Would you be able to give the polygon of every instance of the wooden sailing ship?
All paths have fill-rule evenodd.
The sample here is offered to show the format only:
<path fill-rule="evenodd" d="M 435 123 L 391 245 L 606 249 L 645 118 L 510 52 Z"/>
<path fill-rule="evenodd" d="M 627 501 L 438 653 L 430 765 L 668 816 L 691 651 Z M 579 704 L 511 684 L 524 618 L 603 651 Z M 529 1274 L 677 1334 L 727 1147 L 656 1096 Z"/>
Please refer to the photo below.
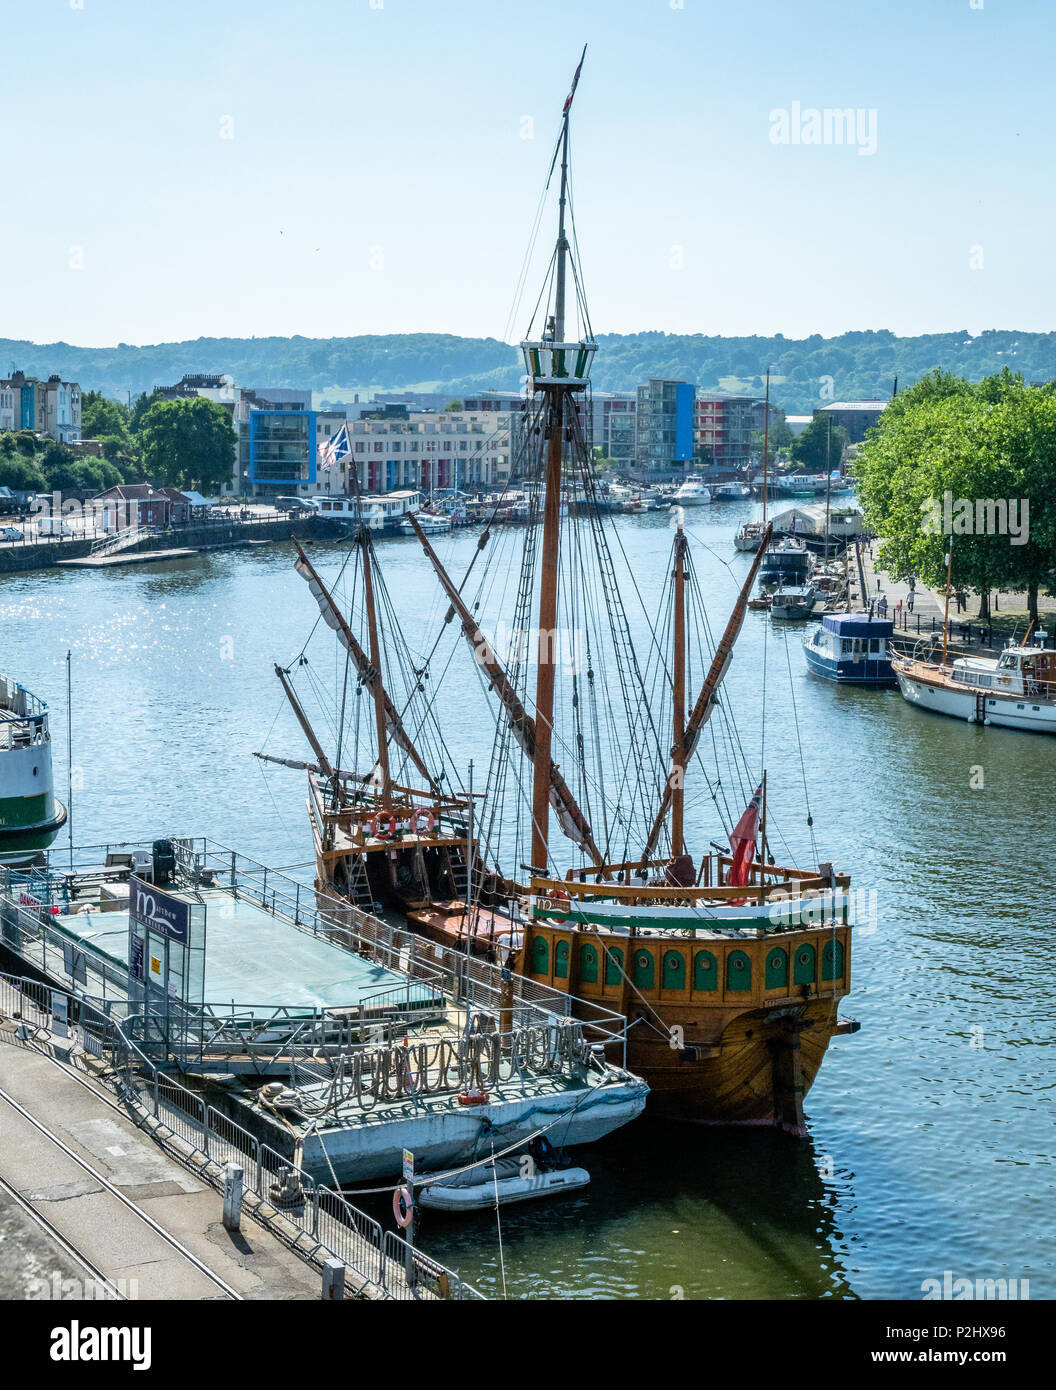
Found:
<path fill-rule="evenodd" d="M 535 508 L 526 528 L 517 611 L 521 623 L 534 605 L 539 639 L 533 661 L 505 663 L 492 648 L 462 584 L 455 584 L 420 525 L 410 520 L 497 707 L 495 738 L 523 779 L 527 860 L 518 876 L 491 869 L 473 831 L 474 797 L 446 793 L 420 757 L 380 677 L 381 654 L 372 618 L 370 537 L 362 539 L 369 649 L 355 641 L 334 600 L 302 551 L 297 564 L 374 698 L 377 761 L 370 774 L 357 780 L 328 763 L 317 740 L 309 804 L 316 836 L 318 889 L 327 896 L 400 904 L 411 926 L 435 942 L 488 953 L 523 976 L 569 994 L 573 1011 L 588 1020 L 594 1010 L 617 1008 L 628 1019 L 627 1065 L 649 1082 L 652 1113 L 699 1122 L 761 1124 L 803 1132 L 803 1101 L 832 1037 L 859 1026 L 838 1018 L 838 1004 L 850 990 L 851 944 L 848 879 L 824 863 L 811 870 L 776 864 L 768 849 L 765 771 L 749 807 L 723 846 L 694 857 L 685 839 L 685 781 L 705 727 L 720 704 L 719 693 L 771 534 L 767 527 L 692 707 L 687 709 L 687 539 L 680 528 L 674 537 L 671 664 L 662 672 L 671 707 L 670 741 L 652 783 L 656 800 L 642 792 L 649 744 L 656 730 L 598 514 L 583 518 L 598 549 L 595 582 L 607 605 L 606 619 L 627 707 L 611 741 L 626 760 L 623 772 L 637 788 L 628 808 L 607 810 L 591 752 L 581 721 L 599 692 L 592 668 L 574 690 L 576 738 L 562 739 L 557 723 L 555 635 L 562 630 L 562 529 L 581 522 L 561 507 L 563 486 L 594 496 L 595 484 L 584 425 L 595 344 L 573 263 L 581 332 L 566 332 L 569 95 L 551 170 L 560 162 L 558 232 L 542 334 L 522 343 L 529 387 L 525 437 L 541 444 Z M 417 769 L 421 785 L 395 784 L 386 761 L 390 745 Z M 551 841 L 552 821 L 571 845 L 578 863 L 562 868 Z M 554 758 L 564 748 L 574 758 L 568 777 Z M 603 660 L 596 644 L 591 666 Z"/>

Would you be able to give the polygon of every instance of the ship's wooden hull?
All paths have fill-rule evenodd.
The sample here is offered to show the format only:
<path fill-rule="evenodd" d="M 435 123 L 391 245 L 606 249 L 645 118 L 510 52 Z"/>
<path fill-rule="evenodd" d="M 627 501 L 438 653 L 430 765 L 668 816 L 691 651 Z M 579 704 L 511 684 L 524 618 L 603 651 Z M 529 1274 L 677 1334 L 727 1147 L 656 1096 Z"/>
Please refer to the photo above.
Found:
<path fill-rule="evenodd" d="M 796 1134 L 804 1132 L 803 1099 L 814 1082 L 830 1040 L 837 1031 L 851 1031 L 836 1020 L 830 1000 L 818 1000 L 786 1012 L 760 1011 L 740 1015 L 726 1027 L 718 1044 L 694 1049 L 691 1040 L 694 1028 L 687 1028 L 687 1051 L 697 1055 L 684 1057 L 662 1038 L 643 1035 L 644 1021 L 631 1036 L 628 1049 L 628 1069 L 646 1079 L 651 1089 L 647 1110 L 656 1117 L 709 1124 L 778 1126 Z"/>
<path fill-rule="evenodd" d="M 850 926 L 844 921 L 750 937 L 657 933 L 633 937 L 590 930 L 561 929 L 536 921 L 532 927 L 528 961 L 518 958 L 518 972 L 576 997 L 575 1013 L 588 1020 L 592 1001 L 625 1014 L 628 1021 L 627 1067 L 650 1084 L 647 1114 L 698 1123 L 774 1125 L 796 1134 L 804 1131 L 803 1103 L 833 1035 L 857 1031 L 857 1023 L 838 1020 L 838 1005 L 850 988 Z"/>

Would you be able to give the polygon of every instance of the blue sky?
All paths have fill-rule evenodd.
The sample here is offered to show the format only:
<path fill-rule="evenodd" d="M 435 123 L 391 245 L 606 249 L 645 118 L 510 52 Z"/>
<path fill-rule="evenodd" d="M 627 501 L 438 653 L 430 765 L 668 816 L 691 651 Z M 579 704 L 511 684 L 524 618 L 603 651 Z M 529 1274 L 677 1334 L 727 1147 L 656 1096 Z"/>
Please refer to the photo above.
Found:
<path fill-rule="evenodd" d="M 328 335 L 421 331 L 503 336 L 564 98 L 583 42 L 590 44 L 573 120 L 578 227 L 595 330 L 806 335 L 885 327 L 900 333 L 987 328 L 1052 329 L 1056 203 L 1052 173 L 1051 80 L 1056 14 L 1045 0 L 732 0 L 305 0 L 281 5 L 273 0 L 0 0 L 3 59 L 0 117 L 6 135 L 0 336 L 101 345 L 225 335 Z M 876 146 L 773 142 L 797 102 L 801 111 L 850 108 L 875 125 Z"/>

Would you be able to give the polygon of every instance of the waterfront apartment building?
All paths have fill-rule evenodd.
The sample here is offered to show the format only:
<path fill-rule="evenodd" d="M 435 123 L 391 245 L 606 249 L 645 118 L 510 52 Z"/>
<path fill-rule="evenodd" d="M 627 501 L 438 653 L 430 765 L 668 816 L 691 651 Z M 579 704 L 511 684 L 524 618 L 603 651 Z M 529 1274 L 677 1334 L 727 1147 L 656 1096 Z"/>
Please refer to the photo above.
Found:
<path fill-rule="evenodd" d="M 589 447 L 600 448 L 603 457 L 613 459 L 629 467 L 635 459 L 637 402 L 637 391 L 619 392 L 593 391 L 577 400 L 586 440 Z M 508 414 L 511 418 L 513 473 L 518 477 L 523 470 L 519 460 L 523 459 L 526 423 L 526 400 L 520 393 L 487 393 L 466 398 L 463 405 L 467 411 L 496 411 Z"/>
<path fill-rule="evenodd" d="M 694 455 L 702 461 L 723 469 L 740 470 L 747 468 L 751 460 L 753 431 L 764 428 L 759 408 L 764 404 L 751 396 L 735 395 L 727 392 L 697 390 L 694 406 Z M 771 424 L 775 423 L 776 411 L 771 405 Z"/>
<path fill-rule="evenodd" d="M 347 489 L 352 483 L 352 468 L 356 467 L 361 491 L 373 495 L 409 488 L 427 493 L 433 489 L 454 489 L 464 492 L 487 491 L 504 486 L 511 473 L 511 411 L 489 409 L 453 411 L 408 411 L 404 414 L 390 413 L 348 422 L 352 453 L 345 461 Z"/>
<path fill-rule="evenodd" d="M 0 430 L 29 430 L 49 436 L 63 443 L 73 443 L 81 438 L 81 391 L 78 383 L 64 381 L 59 374 L 53 374 L 45 382 L 16 370 L 9 379 L 0 380 Z"/>
<path fill-rule="evenodd" d="M 683 381 L 666 379 L 652 379 L 637 388 L 635 460 L 642 467 L 663 470 L 692 461 L 694 442 L 694 385 Z"/>

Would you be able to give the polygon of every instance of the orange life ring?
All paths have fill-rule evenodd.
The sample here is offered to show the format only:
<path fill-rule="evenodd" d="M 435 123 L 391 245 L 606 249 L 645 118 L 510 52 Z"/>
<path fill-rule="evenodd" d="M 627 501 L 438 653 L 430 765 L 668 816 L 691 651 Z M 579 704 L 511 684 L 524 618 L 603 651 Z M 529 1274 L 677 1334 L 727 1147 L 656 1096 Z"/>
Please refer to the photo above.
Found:
<path fill-rule="evenodd" d="M 395 834 L 397 826 L 396 818 L 391 813 L 381 812 L 373 817 L 370 823 L 371 832 L 375 838 L 383 838 L 382 828 L 383 822 L 388 828 L 384 833 L 384 837 L 390 837 Z"/>
<path fill-rule="evenodd" d="M 402 1230 L 410 1226 L 413 1219 L 414 1205 L 413 1194 L 409 1186 L 400 1186 L 395 1189 L 393 1199 L 393 1210 L 396 1223 Z"/>
<path fill-rule="evenodd" d="M 427 808 L 418 808 L 412 813 L 411 822 L 411 828 L 414 833 L 420 834 L 423 820 L 424 820 L 424 833 L 431 834 L 436 824 L 436 819 L 431 809 Z"/>

